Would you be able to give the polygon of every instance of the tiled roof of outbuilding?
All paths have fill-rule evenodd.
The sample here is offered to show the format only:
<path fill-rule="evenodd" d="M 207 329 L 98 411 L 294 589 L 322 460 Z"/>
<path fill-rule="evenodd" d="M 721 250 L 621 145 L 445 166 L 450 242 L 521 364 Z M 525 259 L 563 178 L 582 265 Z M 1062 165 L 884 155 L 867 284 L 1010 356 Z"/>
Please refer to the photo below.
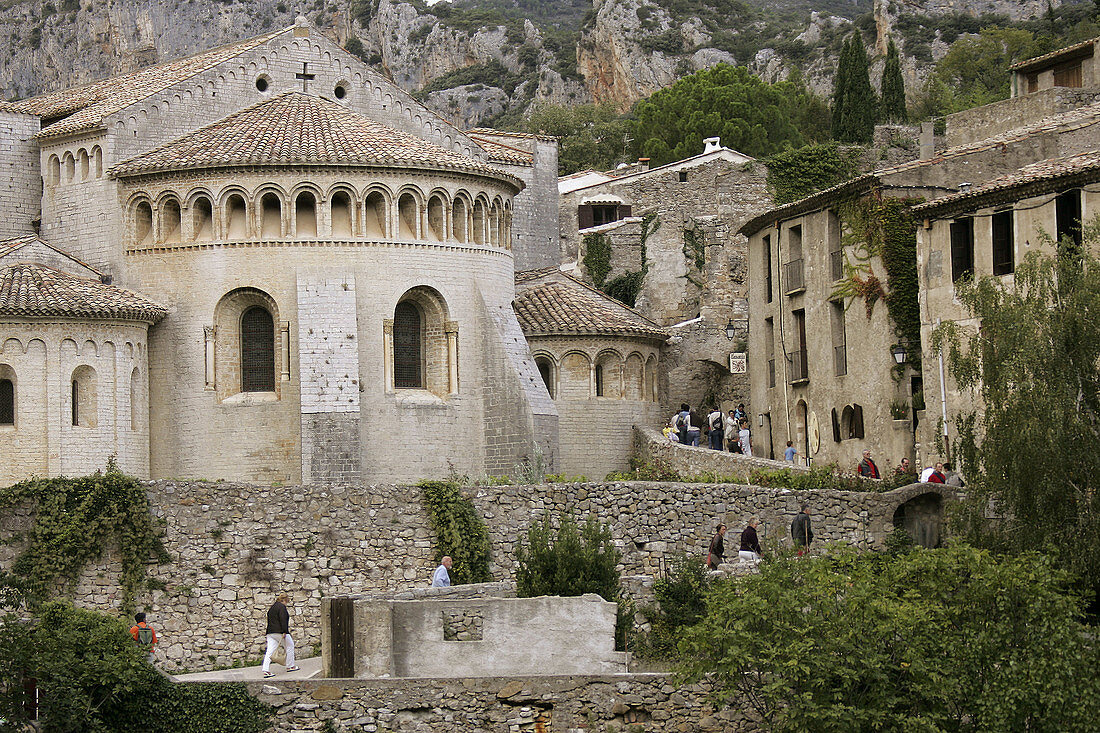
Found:
<path fill-rule="evenodd" d="M 408 133 L 396 130 L 349 110 L 339 103 L 293 90 L 283 93 L 245 109 L 153 150 L 123 162 L 111 169 L 110 174 L 119 176 L 208 167 L 228 167 L 258 165 L 378 165 L 467 171 L 508 179 L 521 188 L 520 180 L 484 162 L 446 149 Z"/>
<path fill-rule="evenodd" d="M 8 102 L 0 100 L 0 113 L 16 113 L 29 114 L 20 108 L 16 102 Z"/>
<path fill-rule="evenodd" d="M 20 263 L 0 268 L 0 316 L 42 317 L 46 316 L 97 319 L 117 319 L 157 323 L 169 313 L 166 308 L 134 292 L 35 263 Z"/>
<path fill-rule="evenodd" d="M 1066 56 L 1073 57 L 1088 53 L 1090 47 L 1094 45 L 1100 38 L 1092 38 L 1067 47 L 1061 48 L 1045 54 L 1020 61 L 1009 66 L 1009 70 L 1018 71 L 1044 66 L 1047 62 Z"/>
<path fill-rule="evenodd" d="M 184 80 L 190 78 L 291 30 L 285 28 L 280 30 L 210 50 L 188 57 L 154 65 L 134 72 L 35 97 L 15 103 L 17 109 L 46 118 L 64 118 L 44 128 L 38 135 L 44 137 L 70 133 L 98 126 L 104 118 Z"/>
<path fill-rule="evenodd" d="M 472 131 L 466 134 L 487 152 L 491 161 L 505 164 L 529 166 L 533 165 L 533 153 L 503 143 L 498 139 L 494 139 Z"/>
<path fill-rule="evenodd" d="M 920 216 L 938 218 L 960 212 L 994 205 L 1026 196 L 1057 192 L 1069 187 L 1100 181 L 1100 149 L 1067 157 L 1044 160 L 1023 167 L 1014 173 L 1002 176 L 970 189 L 942 197 L 913 208 L 915 213 Z"/>
<path fill-rule="evenodd" d="M 522 329 L 526 335 L 599 335 L 636 336 L 664 341 L 669 336 L 665 330 L 636 311 L 554 267 L 516 273 L 517 294 L 513 306 Z"/>

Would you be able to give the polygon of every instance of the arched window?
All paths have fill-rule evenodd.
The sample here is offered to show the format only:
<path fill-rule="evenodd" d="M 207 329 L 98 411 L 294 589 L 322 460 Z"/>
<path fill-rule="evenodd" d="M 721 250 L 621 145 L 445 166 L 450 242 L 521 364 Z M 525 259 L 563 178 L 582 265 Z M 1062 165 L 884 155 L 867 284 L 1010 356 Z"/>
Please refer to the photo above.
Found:
<path fill-rule="evenodd" d="M 308 192 L 302 192 L 295 198 L 295 233 L 297 239 L 316 239 L 318 234 L 317 223 L 316 200 L 313 194 Z"/>
<path fill-rule="evenodd" d="M 70 408 L 72 425 L 82 427 L 97 427 L 97 382 L 95 369 L 87 365 L 80 365 L 73 372 L 71 380 Z"/>
<path fill-rule="evenodd" d="M 399 239 L 411 240 L 417 238 L 417 230 L 418 208 L 416 199 L 410 194 L 406 193 L 401 196 L 398 203 L 399 225 Z"/>
<path fill-rule="evenodd" d="M 543 356 L 538 356 L 535 360 L 537 366 L 548 393 L 551 399 L 555 399 L 554 379 L 554 366 L 551 359 Z"/>
<path fill-rule="evenodd" d="M 0 381 L 0 425 L 14 425 L 15 421 L 15 391 L 13 379 L 3 378 Z"/>
<path fill-rule="evenodd" d="M 596 364 L 594 369 L 595 389 L 595 393 L 597 397 L 601 397 L 605 396 L 605 383 L 604 368 L 603 364 Z"/>
<path fill-rule="evenodd" d="M 429 200 L 427 213 L 428 217 L 428 232 L 426 238 L 430 241 L 441 242 L 445 237 L 445 231 L 446 227 L 445 216 L 445 211 L 442 199 L 438 196 L 432 196 Z"/>
<path fill-rule="evenodd" d="M 349 238 L 353 236 L 351 199 L 348 193 L 341 191 L 332 195 L 330 202 L 331 234 L 333 238 Z"/>
<path fill-rule="evenodd" d="M 94 170 L 95 178 L 102 178 L 103 173 L 102 156 L 102 151 L 100 147 L 97 146 L 93 148 Z"/>
<path fill-rule="evenodd" d="M 247 213 L 246 204 L 242 196 L 234 194 L 229 197 L 226 203 L 226 238 L 231 241 L 248 239 Z"/>
<path fill-rule="evenodd" d="M 606 397 L 616 399 L 624 398 L 621 381 L 622 359 L 615 352 L 605 352 L 597 358 L 594 370 L 595 386 L 595 393 L 597 397 Z"/>
<path fill-rule="evenodd" d="M 90 165 L 90 161 L 89 156 L 86 150 L 82 148 L 79 152 L 80 180 L 85 181 L 89 179 Z"/>
<path fill-rule="evenodd" d="M 50 155 L 48 162 L 48 170 L 47 185 L 55 186 L 61 181 L 61 166 L 59 158 L 55 155 Z"/>
<path fill-rule="evenodd" d="M 209 198 L 203 196 L 195 199 L 192 205 L 192 240 L 198 242 L 207 242 L 213 240 L 213 213 L 212 204 Z"/>
<path fill-rule="evenodd" d="M 72 183 L 75 177 L 75 161 L 72 153 L 66 152 L 63 159 L 64 169 L 64 183 Z"/>
<path fill-rule="evenodd" d="M 368 195 L 364 202 L 365 226 L 364 235 L 369 238 L 384 239 L 388 228 L 386 224 L 387 218 L 386 198 L 382 194 L 376 191 Z"/>
<path fill-rule="evenodd" d="M 486 244 L 485 230 L 486 226 L 486 210 L 484 204 L 481 200 L 477 200 L 473 206 L 472 239 L 475 244 Z"/>
<path fill-rule="evenodd" d="M 275 392 L 275 360 L 274 323 L 271 313 L 263 306 L 253 306 L 244 311 L 240 318 L 241 392 Z"/>
<path fill-rule="evenodd" d="M 134 242 L 138 244 L 150 244 L 153 238 L 152 225 L 152 211 L 151 206 L 147 201 L 142 201 L 137 204 L 134 211 Z"/>
<path fill-rule="evenodd" d="M 855 437 L 852 432 L 853 420 L 853 411 L 851 405 L 847 405 L 842 409 L 839 427 L 840 440 L 849 439 Z"/>
<path fill-rule="evenodd" d="M 465 243 L 468 237 L 467 232 L 467 220 L 468 216 L 466 202 L 460 198 L 456 198 L 452 205 L 452 224 L 453 238 L 458 242 Z"/>
<path fill-rule="evenodd" d="M 282 239 L 281 202 L 278 195 L 274 193 L 266 193 L 261 200 L 261 239 Z"/>
<path fill-rule="evenodd" d="M 161 241 L 167 243 L 177 243 L 181 241 L 181 232 L 182 220 L 180 204 L 175 198 L 166 198 L 161 205 L 160 227 L 161 229 Z"/>
<path fill-rule="evenodd" d="M 423 388 L 422 349 L 422 319 L 420 311 L 415 304 L 409 301 L 402 301 L 397 306 L 394 313 L 393 335 L 394 343 L 394 376 L 396 388 Z"/>

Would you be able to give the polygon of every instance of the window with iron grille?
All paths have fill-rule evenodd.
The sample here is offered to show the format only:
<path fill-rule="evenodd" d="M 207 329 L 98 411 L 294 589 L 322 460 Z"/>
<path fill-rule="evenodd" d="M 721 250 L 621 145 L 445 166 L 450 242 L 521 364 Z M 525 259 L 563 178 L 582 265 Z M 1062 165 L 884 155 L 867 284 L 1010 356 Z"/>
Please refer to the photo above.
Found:
<path fill-rule="evenodd" d="M 242 314 L 240 330 L 241 338 L 241 392 L 275 392 L 275 363 L 274 324 L 271 313 L 260 305 L 249 308 Z"/>
<path fill-rule="evenodd" d="M 413 302 L 403 301 L 397 305 L 394 314 L 393 333 L 394 355 L 394 379 L 396 388 L 424 388 L 422 361 L 422 322 L 421 313 Z"/>
<path fill-rule="evenodd" d="M 0 425 L 14 425 L 14 383 L 9 379 L 0 379 Z"/>

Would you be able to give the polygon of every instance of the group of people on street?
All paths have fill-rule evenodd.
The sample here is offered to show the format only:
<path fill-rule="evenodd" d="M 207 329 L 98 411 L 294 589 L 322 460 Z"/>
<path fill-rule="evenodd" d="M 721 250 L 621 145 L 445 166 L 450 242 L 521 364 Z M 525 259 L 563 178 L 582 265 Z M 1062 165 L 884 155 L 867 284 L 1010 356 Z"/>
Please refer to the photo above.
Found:
<path fill-rule="evenodd" d="M 914 482 L 927 483 L 937 483 L 959 487 L 966 485 L 960 474 L 952 469 L 951 462 L 937 462 L 921 471 L 919 477 L 911 465 L 909 458 L 903 457 L 894 471 L 895 476 L 913 476 Z M 882 477 L 869 449 L 863 451 L 861 460 L 857 467 L 857 473 L 860 477 L 878 479 Z"/>
<path fill-rule="evenodd" d="M 682 403 L 679 410 L 671 418 L 663 433 L 670 442 L 678 442 L 685 445 L 699 446 L 702 437 L 706 435 L 710 449 L 752 455 L 751 444 L 751 436 L 743 403 L 723 416 L 720 409 L 715 405 L 703 420 L 687 403 Z"/>
<path fill-rule="evenodd" d="M 793 543 L 800 555 L 810 546 L 814 536 L 811 525 L 811 512 L 808 504 L 801 504 L 799 512 L 791 523 L 791 534 Z M 753 516 L 741 533 L 738 555 L 739 560 L 755 561 L 760 560 L 763 554 L 757 531 L 759 520 Z M 706 560 L 707 568 L 715 570 L 725 561 L 725 537 L 727 530 L 726 524 L 719 524 L 709 546 Z"/>

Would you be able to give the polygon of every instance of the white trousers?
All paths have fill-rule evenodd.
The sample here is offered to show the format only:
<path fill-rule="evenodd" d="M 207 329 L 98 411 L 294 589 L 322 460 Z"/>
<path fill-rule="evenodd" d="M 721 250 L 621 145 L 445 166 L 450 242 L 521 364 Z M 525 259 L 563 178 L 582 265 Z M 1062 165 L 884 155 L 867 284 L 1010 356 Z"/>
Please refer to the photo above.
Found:
<path fill-rule="evenodd" d="M 739 561 L 756 561 L 760 559 L 760 556 L 756 553 L 752 551 L 739 550 Z"/>
<path fill-rule="evenodd" d="M 280 645 L 285 643 L 286 651 L 286 668 L 295 666 L 294 643 L 289 633 L 285 635 L 274 633 L 266 635 L 267 647 L 263 662 L 262 669 L 264 672 L 268 672 L 270 667 L 272 655 Z"/>

